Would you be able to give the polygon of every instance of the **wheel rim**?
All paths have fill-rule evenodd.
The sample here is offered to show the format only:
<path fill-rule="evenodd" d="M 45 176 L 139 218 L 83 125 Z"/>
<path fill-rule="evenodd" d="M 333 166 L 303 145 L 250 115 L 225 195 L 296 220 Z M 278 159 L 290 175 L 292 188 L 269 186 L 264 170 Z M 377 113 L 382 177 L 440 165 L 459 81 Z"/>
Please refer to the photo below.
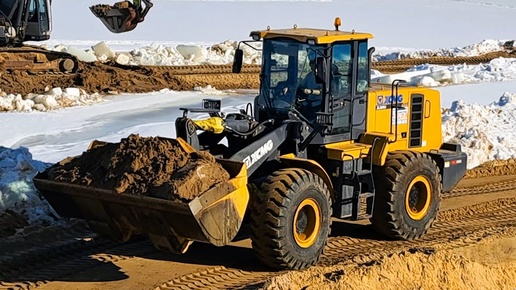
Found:
<path fill-rule="evenodd" d="M 317 202 L 311 198 L 303 200 L 297 208 L 294 218 L 293 223 L 293 232 L 294 238 L 297 244 L 302 248 L 308 248 L 314 244 L 319 234 L 321 222 L 321 214 L 319 206 Z"/>
<path fill-rule="evenodd" d="M 405 202 L 405 206 L 407 213 L 411 219 L 416 220 L 420 220 L 424 218 L 427 214 L 430 207 L 432 197 L 431 196 L 431 186 L 429 181 L 426 177 L 422 176 L 418 176 L 413 179 L 408 188 L 406 194 Z"/>

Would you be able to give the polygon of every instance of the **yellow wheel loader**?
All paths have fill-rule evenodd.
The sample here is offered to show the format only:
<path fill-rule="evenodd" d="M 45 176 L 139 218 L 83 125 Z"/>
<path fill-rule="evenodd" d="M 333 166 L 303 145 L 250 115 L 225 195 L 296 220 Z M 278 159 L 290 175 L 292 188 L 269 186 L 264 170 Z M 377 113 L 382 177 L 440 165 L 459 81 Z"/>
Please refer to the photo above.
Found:
<path fill-rule="evenodd" d="M 422 87 L 408 87 L 401 80 L 389 84 L 370 84 L 371 57 L 374 49 L 367 46 L 372 34 L 339 30 L 340 21 L 336 18 L 335 29 L 269 29 L 251 32 L 252 40 L 262 44 L 262 68 L 259 94 L 247 108 L 237 113 L 222 113 L 220 100 L 204 100 L 200 108 L 182 108 L 184 115 L 176 120 L 177 139 L 186 150 L 210 152 L 230 174 L 228 190 L 212 189 L 189 202 L 172 201 L 142 196 L 133 196 L 91 187 L 49 180 L 45 171 L 34 178 L 35 184 L 60 215 L 85 219 L 95 232 L 124 242 L 134 233 L 145 233 L 158 248 L 183 253 L 192 241 L 208 242 L 217 246 L 227 245 L 235 236 L 244 222 L 248 222 L 253 249 L 261 262 L 276 269 L 300 269 L 316 264 L 328 240 L 332 219 L 353 220 L 368 219 L 377 231 L 389 238 L 412 240 L 422 237 L 432 225 L 438 212 L 442 193 L 451 190 L 466 172 L 466 155 L 457 144 L 444 143 L 442 139 L 440 97 L 438 91 Z M 233 72 L 238 73 L 242 65 L 243 51 L 240 46 L 249 45 L 251 41 L 242 41 L 235 53 Z M 189 112 L 206 113 L 210 117 L 201 121 L 188 118 Z M 91 151 L 98 143 L 93 142 Z"/>

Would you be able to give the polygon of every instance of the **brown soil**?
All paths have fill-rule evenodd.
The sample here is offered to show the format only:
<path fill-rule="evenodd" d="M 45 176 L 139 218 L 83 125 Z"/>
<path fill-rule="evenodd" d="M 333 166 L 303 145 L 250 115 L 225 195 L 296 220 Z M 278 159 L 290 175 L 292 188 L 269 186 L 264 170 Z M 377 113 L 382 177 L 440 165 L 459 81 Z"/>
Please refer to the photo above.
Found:
<path fill-rule="evenodd" d="M 0 77 L 0 89 L 8 93 L 19 93 L 23 94 L 44 92 L 45 86 L 58 87 L 79 87 L 90 93 L 98 92 L 103 93 L 113 92 L 142 93 L 168 88 L 174 90 L 191 90 L 198 86 L 205 86 L 210 85 L 220 90 L 229 89 L 258 89 L 260 67 L 256 65 L 244 65 L 241 74 L 232 74 L 232 65 L 165 66 L 122 66 L 115 63 L 79 63 L 78 73 L 62 74 L 56 74 L 36 73 L 23 70 L 17 70 L 10 72 L 1 72 Z M 507 52 L 497 52 L 475 57 L 436 57 L 416 59 L 404 59 L 389 61 L 373 62 L 373 68 L 385 73 L 392 73 L 401 72 L 415 65 L 428 63 L 443 64 L 458 64 L 462 63 L 473 64 L 483 63 L 500 56 L 507 57 L 515 56 Z M 22 56 L 11 55 L 12 61 Z M 3 58 L 10 55 L 5 53 Z"/>
<path fill-rule="evenodd" d="M 15 212 L 10 210 L 6 210 L 5 212 L 0 213 L 0 239 L 3 238 L 14 235 L 16 233 L 16 229 L 21 229 L 29 225 L 27 219 L 23 216 Z"/>
<path fill-rule="evenodd" d="M 516 260 L 500 255 L 495 263 L 481 263 L 452 251 L 446 251 L 429 251 L 401 252 L 359 265 L 336 266 L 324 268 L 315 268 L 305 272 L 292 272 L 275 278 L 263 288 L 269 290 L 294 289 L 304 289 L 308 290 L 325 289 L 402 289 L 410 290 L 415 289 L 513 289 L 516 285 Z M 510 241 L 514 250 L 516 239 Z"/>
<path fill-rule="evenodd" d="M 5 92 L 25 95 L 29 93 L 43 93 L 46 87 L 76 87 L 84 89 L 87 93 L 108 93 L 112 92 L 125 93 L 142 93 L 160 90 L 166 88 L 178 91 L 192 90 L 197 86 L 205 86 L 209 85 L 220 90 L 241 88 L 242 89 L 250 89 L 259 87 L 259 67 L 252 66 L 244 67 L 242 73 L 238 74 L 231 73 L 231 65 L 217 66 L 182 66 L 178 67 L 170 66 L 153 67 L 123 66 L 114 63 L 110 64 L 94 63 L 80 63 L 78 72 L 74 74 L 34 74 L 21 70 L 0 74 L 0 89 Z"/>
<path fill-rule="evenodd" d="M 168 139 L 156 137 L 141 137 L 135 133 L 117 143 L 107 143 L 93 148 L 76 157 L 66 159 L 50 167 L 47 171 L 51 180 L 101 188 L 115 191 L 120 194 L 124 193 L 136 195 L 142 195 L 164 199 L 189 201 L 212 187 L 229 179 L 229 175 L 212 156 L 203 152 L 186 152 L 175 139 Z"/>
<path fill-rule="evenodd" d="M 507 160 L 496 160 L 487 162 L 480 165 L 467 171 L 464 179 L 471 179 L 492 176 L 510 175 L 516 173 L 516 158 L 512 158 Z"/>
<path fill-rule="evenodd" d="M 107 11 L 111 10 L 113 7 L 109 5 L 105 4 L 99 4 L 91 7 L 90 8 L 93 14 L 98 17 L 101 17 L 105 15 Z"/>

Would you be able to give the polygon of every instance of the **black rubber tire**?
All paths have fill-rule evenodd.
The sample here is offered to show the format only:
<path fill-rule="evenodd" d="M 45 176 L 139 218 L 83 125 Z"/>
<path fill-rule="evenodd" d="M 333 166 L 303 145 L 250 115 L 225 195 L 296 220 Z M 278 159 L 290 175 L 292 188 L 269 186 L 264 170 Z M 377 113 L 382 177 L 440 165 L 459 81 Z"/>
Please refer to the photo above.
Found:
<path fill-rule="evenodd" d="M 267 266 L 277 269 L 302 269 L 315 264 L 322 254 L 330 233 L 332 209 L 329 189 L 321 178 L 312 172 L 302 169 L 292 168 L 278 170 L 267 177 L 260 187 L 260 192 L 251 206 L 250 216 L 251 220 L 250 233 L 253 249 L 259 260 Z M 319 224 L 318 231 L 313 231 L 313 242 L 306 243 L 306 247 L 301 247 L 296 240 L 294 232 L 294 218 L 299 206 L 310 201 L 320 214 L 313 214 L 320 217 Z"/>
<path fill-rule="evenodd" d="M 373 216 L 370 220 L 376 231 L 390 238 L 409 240 L 417 239 L 423 236 L 432 225 L 438 213 L 440 205 L 442 188 L 441 177 L 438 166 L 432 158 L 428 155 L 423 153 L 408 151 L 400 151 L 402 152 L 389 153 L 385 165 L 374 169 L 374 173 L 376 185 L 376 195 Z M 408 201 L 409 187 L 416 178 L 421 179 L 425 179 L 427 184 L 430 188 L 429 193 L 430 200 L 428 205 L 423 206 L 426 210 L 421 209 L 421 217 L 415 220 L 411 216 L 410 209 L 407 208 Z"/>

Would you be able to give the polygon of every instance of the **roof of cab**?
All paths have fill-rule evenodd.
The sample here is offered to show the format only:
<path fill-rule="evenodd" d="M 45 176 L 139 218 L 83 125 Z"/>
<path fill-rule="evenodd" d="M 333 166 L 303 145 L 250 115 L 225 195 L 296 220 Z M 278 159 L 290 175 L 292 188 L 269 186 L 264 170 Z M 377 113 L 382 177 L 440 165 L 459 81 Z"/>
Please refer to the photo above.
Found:
<path fill-rule="evenodd" d="M 314 40 L 315 44 L 329 44 L 338 41 L 358 40 L 363 39 L 370 39 L 374 36 L 370 33 L 365 33 L 361 32 L 320 29 L 306 28 L 298 28 L 294 27 L 289 29 L 276 29 L 274 30 L 270 29 L 258 31 L 252 31 L 249 36 L 257 35 L 261 39 L 284 38 L 290 38 L 305 43 L 309 40 Z"/>

